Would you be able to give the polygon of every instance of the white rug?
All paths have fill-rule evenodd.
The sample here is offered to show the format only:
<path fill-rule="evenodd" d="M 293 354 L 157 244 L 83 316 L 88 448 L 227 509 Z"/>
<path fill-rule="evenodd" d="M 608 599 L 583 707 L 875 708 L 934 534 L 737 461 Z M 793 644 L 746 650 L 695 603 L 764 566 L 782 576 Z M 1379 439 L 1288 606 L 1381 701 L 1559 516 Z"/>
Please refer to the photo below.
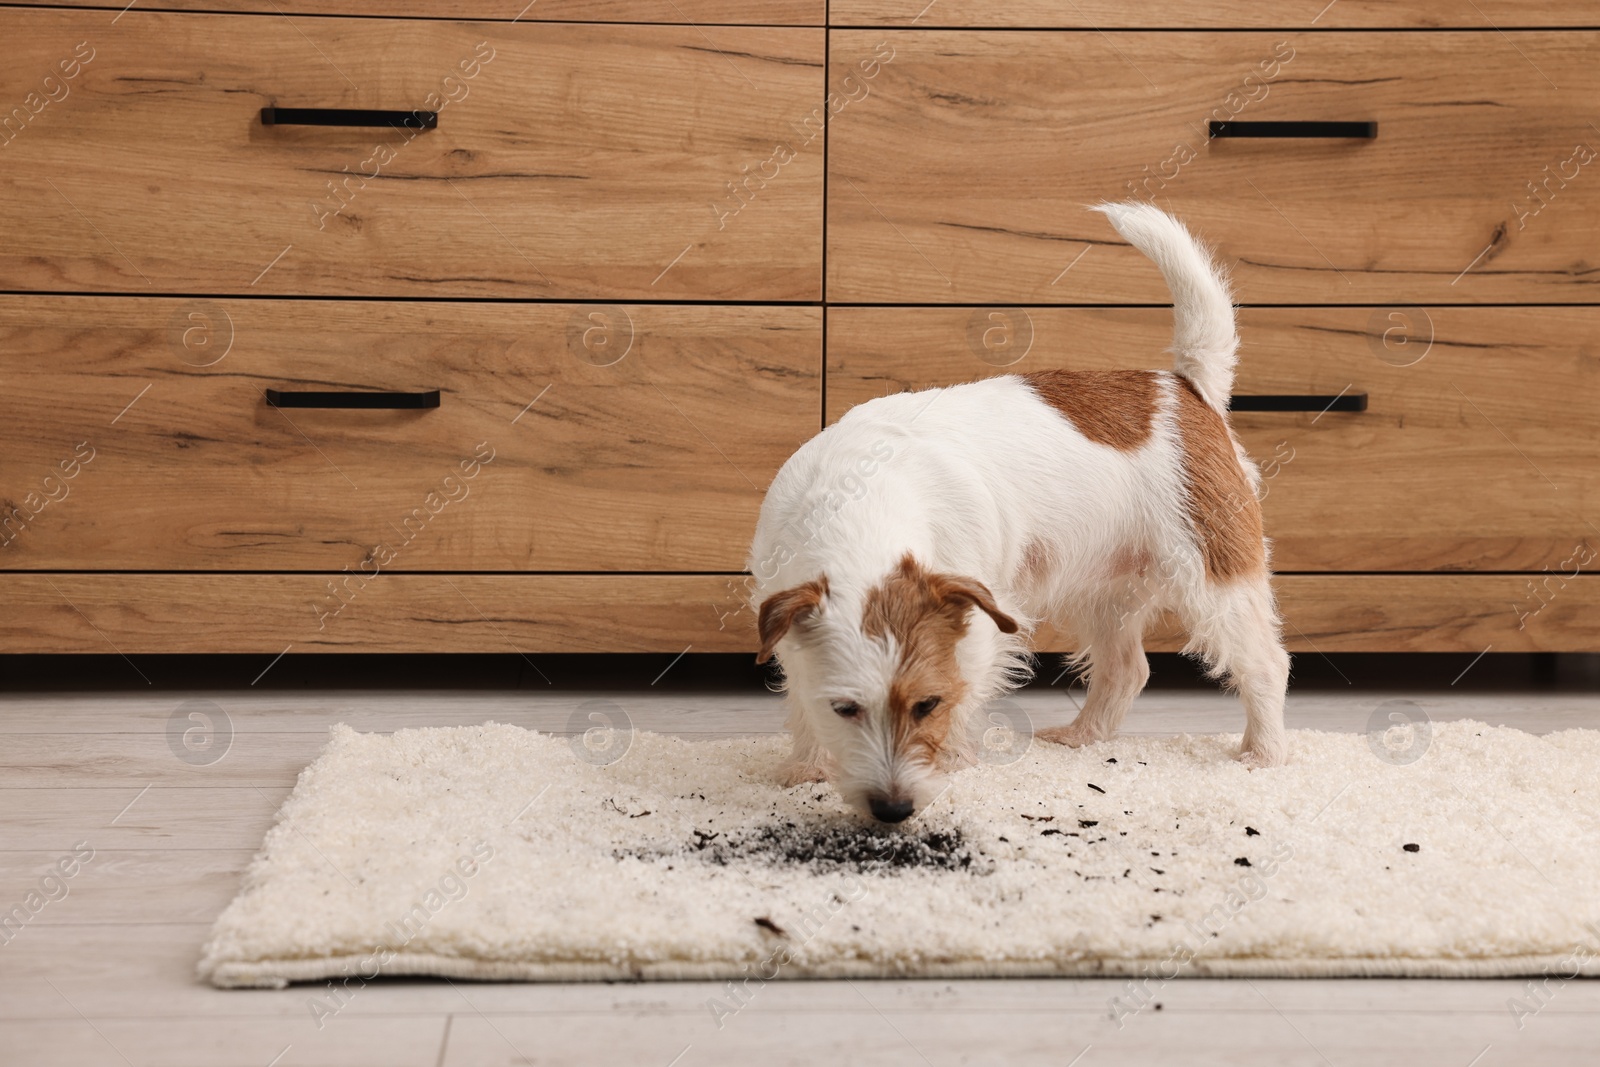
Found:
<path fill-rule="evenodd" d="M 1600 731 L 1572 730 L 1541 737 L 1473 722 L 1435 723 L 1425 752 L 1412 762 L 1381 758 L 1367 735 L 1292 731 L 1289 767 L 1249 773 L 1228 757 L 1238 737 L 1127 738 L 1077 751 L 1036 742 L 1015 761 L 966 770 L 933 808 L 892 830 L 853 817 L 826 785 L 779 790 L 772 775 L 788 741 L 779 737 L 694 742 L 642 733 L 597 754 L 580 741 L 503 725 L 361 734 L 339 725 L 325 753 L 305 771 L 205 948 L 199 974 L 219 986 L 281 986 L 291 981 L 396 974 L 541 980 L 1020 975 L 1457 976 L 1600 972 Z"/>

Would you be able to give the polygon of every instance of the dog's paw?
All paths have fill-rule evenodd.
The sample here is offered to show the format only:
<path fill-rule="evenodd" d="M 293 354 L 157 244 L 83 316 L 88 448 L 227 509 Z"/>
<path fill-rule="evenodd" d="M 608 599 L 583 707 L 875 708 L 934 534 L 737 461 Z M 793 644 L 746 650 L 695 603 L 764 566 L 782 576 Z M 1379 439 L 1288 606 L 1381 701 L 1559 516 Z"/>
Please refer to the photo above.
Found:
<path fill-rule="evenodd" d="M 782 787 L 789 788 L 808 783 L 825 781 L 827 777 L 825 767 L 819 763 L 813 762 L 787 763 L 780 768 L 777 779 Z"/>
<path fill-rule="evenodd" d="M 1082 747 L 1105 739 L 1097 731 L 1083 727 L 1076 723 L 1065 726 L 1038 731 L 1034 736 L 1038 740 L 1075 747 Z"/>
<path fill-rule="evenodd" d="M 1287 763 L 1287 754 L 1282 746 L 1273 747 L 1257 745 L 1250 747 L 1242 748 L 1235 759 L 1249 770 L 1263 769 L 1281 766 Z"/>

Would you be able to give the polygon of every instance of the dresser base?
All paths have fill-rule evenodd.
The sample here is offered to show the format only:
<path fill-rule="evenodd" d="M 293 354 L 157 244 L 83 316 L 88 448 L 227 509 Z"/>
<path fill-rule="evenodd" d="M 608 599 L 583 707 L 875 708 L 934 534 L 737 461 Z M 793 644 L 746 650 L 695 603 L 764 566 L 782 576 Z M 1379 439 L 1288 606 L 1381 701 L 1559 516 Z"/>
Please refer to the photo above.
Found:
<path fill-rule="evenodd" d="M 13 573 L 0 575 L 0 648 L 9 653 L 60 653 L 503 652 L 744 652 L 756 649 L 752 613 L 741 606 L 742 575 L 384 574 L 360 587 L 348 583 L 332 595 L 327 574 L 151 574 Z M 1600 652 L 1600 575 L 1558 579 L 1528 575 L 1290 575 L 1276 577 L 1289 649 L 1299 652 Z M 1181 634 L 1168 624 L 1151 631 L 1145 644 L 1154 652 L 1181 648 Z M 1044 651 L 1070 650 L 1071 636 L 1041 630 L 1037 646 Z"/>

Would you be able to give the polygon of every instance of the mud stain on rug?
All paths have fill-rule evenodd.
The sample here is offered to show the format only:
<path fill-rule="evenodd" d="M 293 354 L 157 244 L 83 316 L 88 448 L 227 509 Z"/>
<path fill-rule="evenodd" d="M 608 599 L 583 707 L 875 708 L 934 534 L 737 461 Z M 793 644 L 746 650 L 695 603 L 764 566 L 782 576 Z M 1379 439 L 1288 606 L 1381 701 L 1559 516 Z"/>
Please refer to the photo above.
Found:
<path fill-rule="evenodd" d="M 812 872 L 888 873 L 909 870 L 964 871 L 977 874 L 992 872 L 994 862 L 970 850 L 960 830 L 903 831 L 846 819 L 771 822 L 729 834 L 696 830 L 692 841 L 676 847 L 652 847 L 617 851 L 616 857 L 658 861 L 695 859 L 720 866 L 749 861 L 802 869 Z"/>

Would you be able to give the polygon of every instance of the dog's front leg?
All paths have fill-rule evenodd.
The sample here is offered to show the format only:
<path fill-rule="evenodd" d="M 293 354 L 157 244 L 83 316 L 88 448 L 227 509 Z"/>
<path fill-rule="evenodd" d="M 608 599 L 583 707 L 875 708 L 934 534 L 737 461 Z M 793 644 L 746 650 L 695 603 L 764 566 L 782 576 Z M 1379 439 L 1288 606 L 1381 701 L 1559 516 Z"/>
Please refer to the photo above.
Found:
<path fill-rule="evenodd" d="M 1067 726 L 1038 731 L 1037 739 L 1077 747 L 1109 739 L 1115 736 L 1126 713 L 1147 682 L 1149 675 L 1148 661 L 1142 647 L 1141 627 L 1104 625 L 1094 630 L 1080 624 L 1080 630 L 1093 634 L 1088 647 L 1089 683 L 1085 705 L 1073 722 Z"/>
<path fill-rule="evenodd" d="M 790 697 L 790 710 L 787 725 L 793 741 L 792 751 L 779 770 L 779 780 L 781 785 L 786 788 L 810 782 L 825 781 L 828 777 L 829 761 L 827 752 L 818 743 L 802 709 Z"/>

